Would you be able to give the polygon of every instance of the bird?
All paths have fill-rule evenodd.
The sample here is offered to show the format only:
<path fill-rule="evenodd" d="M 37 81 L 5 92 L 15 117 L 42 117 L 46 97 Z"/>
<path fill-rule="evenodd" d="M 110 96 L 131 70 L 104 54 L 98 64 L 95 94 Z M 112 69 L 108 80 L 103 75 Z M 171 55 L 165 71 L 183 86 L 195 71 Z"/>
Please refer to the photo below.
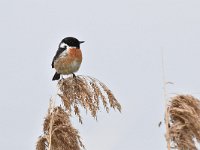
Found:
<path fill-rule="evenodd" d="M 52 64 L 51 64 L 53 69 L 54 67 L 56 71 L 52 79 L 53 81 L 55 80 L 59 80 L 61 75 L 66 75 L 73 74 L 74 79 L 76 77 L 74 73 L 78 71 L 82 62 L 82 53 L 80 48 L 80 44 L 86 42 L 84 41 L 80 41 L 77 39 L 73 37 L 67 37 L 63 39 L 62 40 L 58 47 L 58 49 L 54 57 L 53 58 Z"/>

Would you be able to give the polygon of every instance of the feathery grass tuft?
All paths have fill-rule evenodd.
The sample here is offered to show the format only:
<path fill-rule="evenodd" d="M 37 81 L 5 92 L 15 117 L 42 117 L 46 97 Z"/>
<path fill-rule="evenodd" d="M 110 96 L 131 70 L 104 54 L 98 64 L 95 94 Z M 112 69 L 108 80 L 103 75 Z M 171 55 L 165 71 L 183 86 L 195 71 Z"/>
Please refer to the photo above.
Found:
<path fill-rule="evenodd" d="M 102 101 L 103 105 L 107 112 L 109 112 L 109 104 L 111 108 L 116 109 L 121 112 L 121 106 L 107 86 L 98 80 L 92 77 L 79 75 L 80 76 L 76 76 L 76 78 L 70 77 L 63 79 L 58 82 L 59 90 L 60 88 L 60 93 L 59 95 L 61 98 L 67 111 L 69 111 L 69 113 L 73 112 L 78 116 L 80 124 L 81 122 L 82 124 L 82 118 L 80 112 L 80 108 L 78 107 L 82 106 L 87 112 L 89 110 L 92 116 L 97 119 L 97 113 L 100 109 L 100 100 Z"/>
<path fill-rule="evenodd" d="M 46 143 L 47 145 L 47 138 L 46 140 L 45 136 L 40 136 L 37 142 L 36 146 L 36 150 L 46 150 L 47 146 Z"/>
<path fill-rule="evenodd" d="M 170 104 L 167 109 L 168 109 L 168 115 L 170 120 L 169 125 L 169 137 L 171 142 L 171 146 L 179 150 L 184 150 L 188 149 L 193 150 L 197 150 L 197 148 L 195 144 L 195 141 L 200 142 L 200 101 L 192 96 L 188 95 L 180 95 L 173 97 L 170 102 Z"/>
<path fill-rule="evenodd" d="M 84 147 L 84 146 L 81 141 L 78 132 L 75 128 L 73 128 L 71 122 L 70 124 L 69 114 L 66 113 L 61 107 L 57 107 L 53 108 L 50 107 L 47 115 L 45 118 L 43 126 L 44 135 L 40 137 L 39 138 L 36 146 L 36 150 L 80 150 L 82 146 L 83 149 Z"/>

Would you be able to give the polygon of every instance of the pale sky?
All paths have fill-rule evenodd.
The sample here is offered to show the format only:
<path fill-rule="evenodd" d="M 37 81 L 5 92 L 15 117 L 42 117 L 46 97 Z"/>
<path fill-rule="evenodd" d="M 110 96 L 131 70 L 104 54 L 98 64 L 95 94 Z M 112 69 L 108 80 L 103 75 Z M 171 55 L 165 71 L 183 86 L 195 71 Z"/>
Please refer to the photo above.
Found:
<path fill-rule="evenodd" d="M 167 85 L 168 97 L 175 96 L 169 93 L 189 93 L 200 98 L 200 71 L 199 67 L 200 61 L 200 0 L 125 0 L 121 1 L 117 0 L 103 0 L 99 1 L 89 0 L 80 1 L 76 0 L 71 1 L 65 0 L 0 0 L 0 36 L 1 42 L 0 46 L 1 52 L 0 58 L 1 68 L 0 88 L 1 92 L 0 109 L 0 150 L 34 150 L 37 139 L 42 133 L 42 129 L 43 119 L 46 114 L 50 97 L 55 95 L 57 90 L 56 82 L 51 81 L 54 71 L 51 67 L 51 62 L 61 39 L 68 36 L 73 36 L 86 42 L 81 45 L 83 56 L 83 61 L 80 69 L 76 74 L 83 75 L 88 75 L 97 78 L 108 86 L 113 92 L 122 106 L 122 114 L 116 111 L 112 111 L 107 115 L 103 109 L 98 115 L 98 123 L 88 114 L 83 113 L 83 125 L 79 124 L 76 118 L 72 120 L 74 127 L 78 129 L 85 145 L 88 150 L 166 150 L 166 144 L 164 136 L 165 130 L 164 126 L 158 127 L 158 123 L 163 120 L 165 101 L 163 97 L 163 89 L 161 55 L 161 49 L 164 49 L 165 65 L 165 73 L 167 81 L 171 81 L 175 85 Z"/>

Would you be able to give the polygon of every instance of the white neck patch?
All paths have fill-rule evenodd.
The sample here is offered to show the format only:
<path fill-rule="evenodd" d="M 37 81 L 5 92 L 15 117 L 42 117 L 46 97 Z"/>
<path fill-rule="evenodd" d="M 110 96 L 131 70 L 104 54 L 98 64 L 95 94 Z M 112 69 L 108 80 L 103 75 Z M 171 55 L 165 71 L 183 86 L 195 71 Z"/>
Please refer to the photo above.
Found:
<path fill-rule="evenodd" d="M 65 48 L 66 47 L 67 49 L 68 45 L 67 44 L 63 42 L 63 43 L 60 44 L 60 48 Z"/>
<path fill-rule="evenodd" d="M 70 46 L 63 42 L 63 43 L 60 44 L 60 48 L 64 48 L 68 49 L 72 48 L 76 48 L 77 47 Z"/>

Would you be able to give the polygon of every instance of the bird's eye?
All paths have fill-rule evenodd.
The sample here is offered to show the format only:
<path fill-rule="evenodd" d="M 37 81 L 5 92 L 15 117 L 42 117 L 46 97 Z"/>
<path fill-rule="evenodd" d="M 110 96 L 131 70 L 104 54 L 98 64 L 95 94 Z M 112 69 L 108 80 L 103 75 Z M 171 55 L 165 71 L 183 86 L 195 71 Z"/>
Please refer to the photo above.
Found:
<path fill-rule="evenodd" d="M 67 44 L 65 43 L 61 43 L 60 46 L 60 48 L 66 48 L 67 46 Z"/>

